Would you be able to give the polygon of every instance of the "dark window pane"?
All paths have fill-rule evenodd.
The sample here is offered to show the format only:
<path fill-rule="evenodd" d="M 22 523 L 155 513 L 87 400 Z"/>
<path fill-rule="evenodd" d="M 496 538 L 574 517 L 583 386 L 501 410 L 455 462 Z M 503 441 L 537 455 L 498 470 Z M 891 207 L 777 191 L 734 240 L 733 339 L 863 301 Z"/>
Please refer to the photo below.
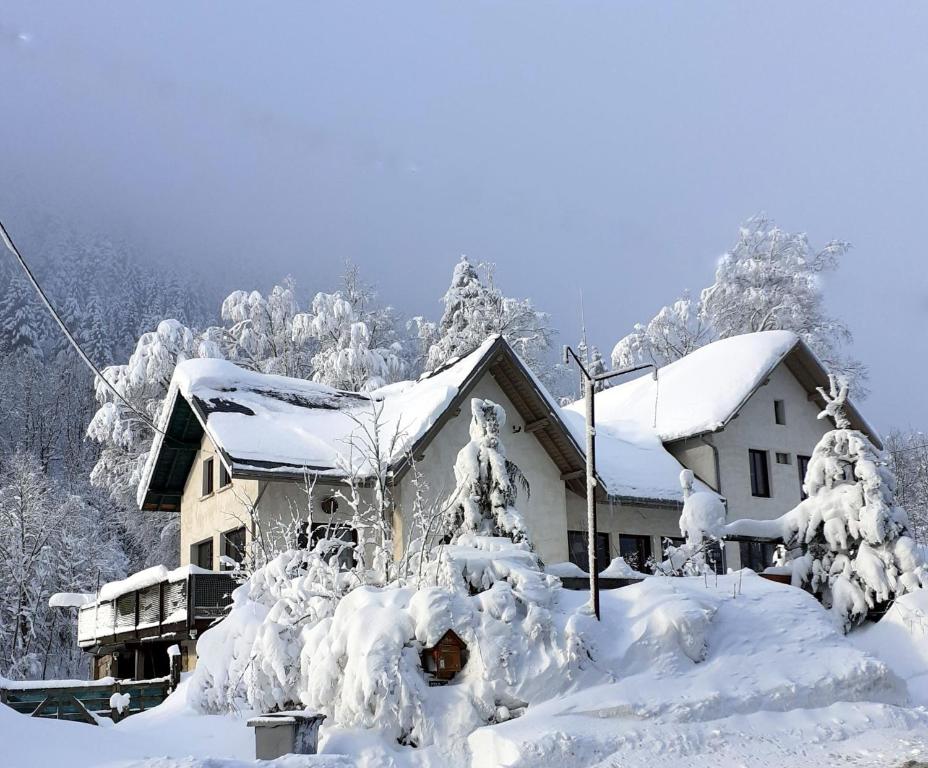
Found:
<path fill-rule="evenodd" d="M 314 548 L 319 541 L 328 540 L 329 544 L 328 550 L 323 556 L 328 560 L 333 556 L 337 555 L 339 565 L 346 570 L 355 566 L 354 546 L 358 541 L 357 532 L 347 524 L 314 523 L 311 528 L 310 535 L 310 548 Z"/>
<path fill-rule="evenodd" d="M 806 456 L 797 455 L 797 463 L 799 475 L 800 485 L 801 499 L 806 499 L 807 495 L 803 487 L 804 485 L 807 472 L 810 460 L 810 457 Z"/>
<path fill-rule="evenodd" d="M 775 423 L 779 425 L 786 425 L 785 406 L 785 402 L 782 400 L 774 400 L 775 419 Z"/>
<path fill-rule="evenodd" d="M 228 486 L 231 482 L 231 478 L 224 464 L 220 461 L 219 468 L 219 487 L 224 487 Z"/>
<path fill-rule="evenodd" d="M 568 540 L 569 560 L 586 572 L 589 568 L 588 545 L 588 531 L 568 531 Z M 596 537 L 596 544 L 597 568 L 600 572 L 609 566 L 611 560 L 609 550 L 609 538 L 607 533 L 597 532 Z"/>
<path fill-rule="evenodd" d="M 770 490 L 767 457 L 767 451 L 755 450 L 749 450 L 749 455 L 751 486 L 752 495 L 756 497 L 770 497 Z"/>
<path fill-rule="evenodd" d="M 620 534 L 619 539 L 619 553 L 628 565 L 634 569 L 642 571 L 646 570 L 651 554 L 651 544 L 649 536 L 644 536 Z"/>
<path fill-rule="evenodd" d="M 246 534 L 244 526 L 224 534 L 223 551 L 224 556 L 238 563 L 242 563 L 244 560 L 246 544 Z"/>
<path fill-rule="evenodd" d="M 754 540 L 740 542 L 741 566 L 744 568 L 749 568 L 757 572 L 761 572 L 772 563 L 776 547 L 774 543 Z"/>
<path fill-rule="evenodd" d="M 213 492 L 213 459 L 210 458 L 203 461 L 202 468 L 202 495 L 207 496 Z"/>
<path fill-rule="evenodd" d="M 195 545 L 195 564 L 202 568 L 212 570 L 213 552 L 213 540 L 209 539 Z"/>

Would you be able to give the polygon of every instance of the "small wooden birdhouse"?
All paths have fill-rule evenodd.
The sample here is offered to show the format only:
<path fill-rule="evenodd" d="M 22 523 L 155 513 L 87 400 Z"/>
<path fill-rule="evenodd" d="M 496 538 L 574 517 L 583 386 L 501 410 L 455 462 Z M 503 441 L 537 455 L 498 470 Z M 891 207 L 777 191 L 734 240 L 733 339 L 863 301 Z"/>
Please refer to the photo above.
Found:
<path fill-rule="evenodd" d="M 423 649 L 421 656 L 422 668 L 430 679 L 430 684 L 445 684 L 461 671 L 466 661 L 467 648 L 465 644 L 455 632 L 449 629 L 434 646 Z"/>

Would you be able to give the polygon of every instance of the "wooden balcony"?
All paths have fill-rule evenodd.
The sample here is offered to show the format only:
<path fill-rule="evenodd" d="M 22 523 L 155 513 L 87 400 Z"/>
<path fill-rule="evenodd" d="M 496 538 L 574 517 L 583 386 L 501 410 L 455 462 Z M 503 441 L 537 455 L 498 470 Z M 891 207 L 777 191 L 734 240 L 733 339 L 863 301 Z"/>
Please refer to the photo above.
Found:
<path fill-rule="evenodd" d="M 78 643 L 81 648 L 93 652 L 103 651 L 109 646 L 148 640 L 182 640 L 194 637 L 224 615 L 231 602 L 231 594 L 237 585 L 231 574 L 186 567 L 172 571 L 151 569 L 132 576 L 122 582 L 107 584 L 100 591 L 100 599 L 79 608 L 78 618 Z"/>

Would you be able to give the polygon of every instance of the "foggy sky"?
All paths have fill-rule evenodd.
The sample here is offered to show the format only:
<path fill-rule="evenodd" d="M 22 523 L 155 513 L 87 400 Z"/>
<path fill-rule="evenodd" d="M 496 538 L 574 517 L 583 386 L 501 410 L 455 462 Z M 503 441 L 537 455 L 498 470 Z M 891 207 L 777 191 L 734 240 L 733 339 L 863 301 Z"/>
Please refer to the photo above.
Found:
<path fill-rule="evenodd" d="M 498 282 L 511 294 L 529 296 L 552 314 L 563 343 L 577 340 L 581 288 L 590 337 L 607 352 L 635 321 L 644 321 L 686 287 L 697 290 L 711 281 L 715 260 L 733 243 L 740 220 L 763 210 L 786 229 L 807 231 L 814 245 L 838 237 L 854 244 L 839 273 L 824 283 L 830 306 L 855 334 L 854 353 L 870 365 L 872 395 L 863 408 L 877 427 L 927 426 L 928 283 L 921 229 L 928 213 L 927 5 L 911 3 L 682 3 L 569 1 L 252 3 L 4 2 L 0 8 L 0 211 L 14 235 L 42 213 L 63 213 L 98 231 L 127 238 L 152 259 L 197 266 L 222 286 L 265 288 L 291 273 L 305 293 L 332 289 L 346 257 L 359 264 L 384 297 L 407 313 L 435 316 L 458 254 L 498 263 Z"/>

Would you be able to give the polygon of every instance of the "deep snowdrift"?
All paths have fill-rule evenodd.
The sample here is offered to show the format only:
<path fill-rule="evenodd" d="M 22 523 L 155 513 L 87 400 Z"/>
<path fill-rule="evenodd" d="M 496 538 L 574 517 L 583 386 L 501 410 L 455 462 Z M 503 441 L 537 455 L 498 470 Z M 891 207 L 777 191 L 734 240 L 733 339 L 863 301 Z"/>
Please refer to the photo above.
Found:
<path fill-rule="evenodd" d="M 468 588 L 355 589 L 331 612 L 321 611 L 307 635 L 282 629 L 280 620 L 303 582 L 272 578 L 253 586 L 252 596 L 275 603 L 269 607 L 240 595 L 231 617 L 201 638 L 202 670 L 244 654 L 225 682 L 236 684 L 243 672 L 261 665 L 261 681 L 280 674 L 277 695 L 290 685 L 311 698 L 329 715 L 322 738 L 323 757 L 279 760 L 274 768 L 326 768 L 351 765 L 442 768 L 622 766 L 626 768 L 738 765 L 806 768 L 810 765 L 900 766 L 908 759 L 928 755 L 928 713 L 922 706 L 928 693 L 928 591 L 904 595 L 881 623 L 845 637 L 815 599 L 799 589 L 765 581 L 748 570 L 723 577 L 649 578 L 639 585 L 603 592 L 601 624 L 581 612 L 587 594 L 564 590 L 538 569 L 530 553 L 492 539 L 482 547 L 460 546 L 447 563 Z M 224 715 L 196 714 L 191 708 L 204 691 L 190 684 L 158 708 L 109 728 L 28 719 L 0 707 L 0 735 L 7 747 L 0 764 L 14 768 L 51 765 L 118 768 L 238 768 L 251 764 L 253 737 L 244 724 L 248 704 Z M 453 625 L 472 650 L 466 669 L 449 687 L 428 688 L 417 665 L 419 644 L 431 642 L 444 627 Z M 410 712 L 424 747 L 399 745 L 395 729 Z M 266 653 L 277 639 L 282 655 Z"/>
<path fill-rule="evenodd" d="M 766 581 L 749 570 L 722 577 L 649 578 L 640 584 L 603 593 L 601 624 L 584 612 L 586 593 L 565 591 L 528 550 L 505 540 L 463 536 L 460 545 L 447 546 L 438 581 L 423 589 L 361 587 L 339 601 L 326 601 L 310 590 L 300 574 L 269 589 L 264 575 L 238 593 L 231 618 L 202 637 L 200 669 L 194 679 L 208 708 L 297 702 L 328 715 L 323 731 L 324 749 L 369 757 L 389 753 L 394 764 L 458 766 L 588 766 L 621 750 L 623 765 L 650 762 L 656 753 L 675 755 L 685 763 L 718 748 L 713 733 L 727 733 L 736 720 L 745 733 L 763 733 L 768 753 L 788 761 L 796 744 L 811 739 L 834 750 L 860 735 L 857 724 L 867 722 L 865 739 L 904 754 L 895 743 L 913 726 L 928 727 L 928 714 L 910 707 L 906 683 L 878 658 L 884 650 L 878 636 L 869 652 L 848 639 L 821 605 L 803 590 Z M 469 661 L 451 686 L 429 687 L 419 665 L 419 651 L 437 639 L 452 628 L 468 645 Z M 750 756 L 754 737 L 745 737 L 731 756 Z M 292 617 L 312 617 L 302 628 Z"/>

